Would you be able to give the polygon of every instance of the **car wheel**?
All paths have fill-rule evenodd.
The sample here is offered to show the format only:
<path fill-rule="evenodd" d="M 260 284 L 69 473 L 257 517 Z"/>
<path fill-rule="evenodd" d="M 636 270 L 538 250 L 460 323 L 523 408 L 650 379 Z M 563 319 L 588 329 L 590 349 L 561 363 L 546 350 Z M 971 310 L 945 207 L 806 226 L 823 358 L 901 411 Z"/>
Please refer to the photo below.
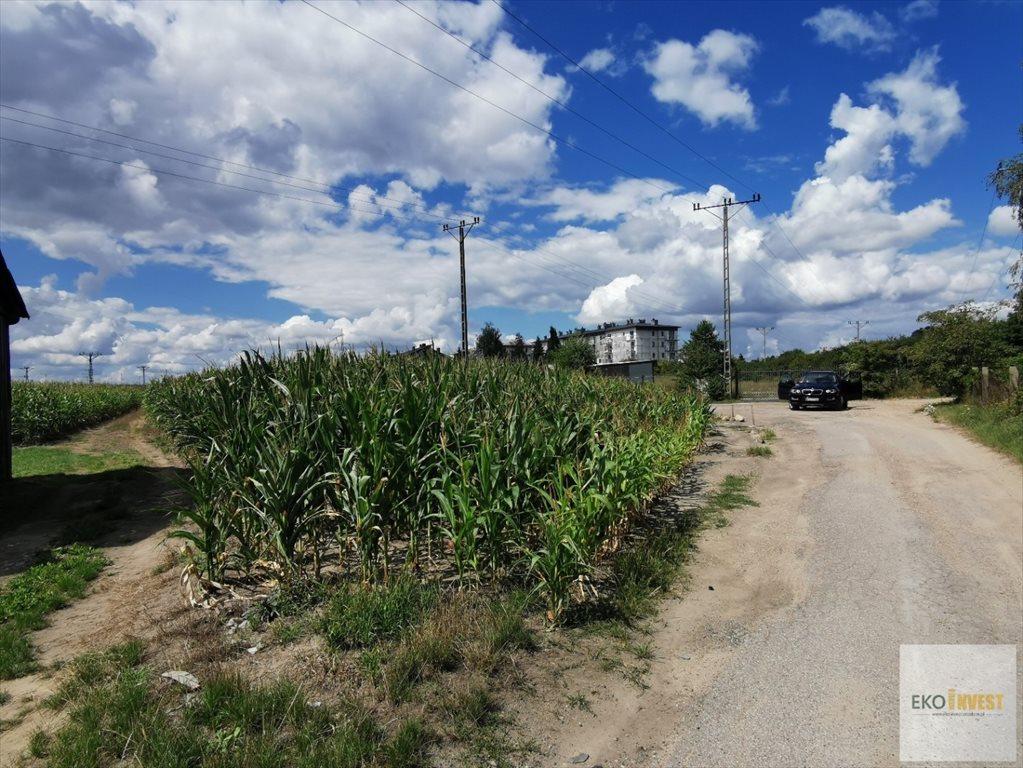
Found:
<path fill-rule="evenodd" d="M 843 395 L 840 400 L 840 404 L 839 409 L 845 411 L 848 407 L 848 402 L 845 396 Z"/>

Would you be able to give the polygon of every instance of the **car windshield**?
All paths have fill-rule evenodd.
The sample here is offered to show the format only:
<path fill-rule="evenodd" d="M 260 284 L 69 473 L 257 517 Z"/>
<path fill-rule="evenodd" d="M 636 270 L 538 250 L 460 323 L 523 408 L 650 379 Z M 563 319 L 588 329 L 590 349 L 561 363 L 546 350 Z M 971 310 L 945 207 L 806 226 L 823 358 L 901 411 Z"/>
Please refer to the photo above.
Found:
<path fill-rule="evenodd" d="M 833 374 L 817 374 L 809 373 L 803 375 L 799 382 L 800 385 L 819 386 L 834 386 L 837 381 L 837 377 Z"/>

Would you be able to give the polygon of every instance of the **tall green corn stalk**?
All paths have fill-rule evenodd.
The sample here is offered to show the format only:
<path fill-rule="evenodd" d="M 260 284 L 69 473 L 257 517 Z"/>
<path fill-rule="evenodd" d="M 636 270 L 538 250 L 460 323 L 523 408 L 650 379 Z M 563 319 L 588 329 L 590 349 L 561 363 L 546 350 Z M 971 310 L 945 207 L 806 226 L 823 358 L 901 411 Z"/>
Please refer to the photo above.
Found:
<path fill-rule="evenodd" d="M 312 347 L 297 356 L 246 354 L 233 366 L 151 385 L 147 406 L 190 462 L 195 503 L 183 534 L 203 553 L 204 572 L 218 577 L 228 563 L 244 569 L 258 560 L 273 560 L 292 578 L 317 569 L 323 547 L 355 552 L 364 582 L 387 581 L 396 552 L 404 552 L 404 568 L 418 568 L 424 539 L 435 554 L 450 555 L 462 586 L 490 577 L 523 579 L 544 594 L 552 621 L 557 621 L 571 600 L 570 585 L 616 547 L 635 518 L 668 487 L 701 444 L 710 412 L 704 401 L 626 382 L 525 365 L 334 354 Z"/>

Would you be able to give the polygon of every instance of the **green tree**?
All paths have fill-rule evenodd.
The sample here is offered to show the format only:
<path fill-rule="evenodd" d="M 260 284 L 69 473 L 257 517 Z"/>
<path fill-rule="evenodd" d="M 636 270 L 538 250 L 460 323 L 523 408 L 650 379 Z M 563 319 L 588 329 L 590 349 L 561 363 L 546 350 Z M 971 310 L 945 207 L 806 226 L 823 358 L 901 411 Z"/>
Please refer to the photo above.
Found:
<path fill-rule="evenodd" d="M 505 349 L 501 337 L 500 331 L 489 322 L 484 325 L 476 340 L 476 355 L 484 357 L 503 357 L 505 354 Z"/>
<path fill-rule="evenodd" d="M 526 351 L 523 337 L 517 333 L 512 342 L 510 352 L 510 360 L 523 361 L 526 359 Z"/>
<path fill-rule="evenodd" d="M 689 340 L 681 348 L 678 380 L 680 387 L 687 389 L 699 389 L 713 399 L 722 399 L 725 394 L 725 384 L 723 376 L 723 365 L 724 343 L 718 336 L 712 323 L 704 319 L 691 332 Z"/>
<path fill-rule="evenodd" d="M 532 358 L 533 362 L 538 363 L 542 362 L 545 358 L 543 341 L 538 337 L 534 342 L 532 346 Z"/>
<path fill-rule="evenodd" d="M 1019 226 L 1023 230 L 1023 152 L 1011 158 L 1001 160 L 996 170 L 988 176 L 988 186 L 993 187 L 999 198 L 1007 198 Z M 1015 289 L 1014 298 L 1014 314 L 1023 315 L 1023 249 L 1020 256 L 1010 270 L 1012 281 L 1011 285 Z M 1021 141 L 1023 139 L 1023 123 L 1019 129 Z"/>
<path fill-rule="evenodd" d="M 561 344 L 557 329 L 552 325 L 549 330 L 547 349 L 547 354 L 549 355 L 559 348 Z"/>
<path fill-rule="evenodd" d="M 566 340 L 552 352 L 548 352 L 548 358 L 560 367 L 575 369 L 584 369 L 596 363 L 596 354 L 591 343 L 582 336 L 572 336 Z"/>
<path fill-rule="evenodd" d="M 975 383 L 978 374 L 972 368 L 996 363 L 1006 353 L 999 343 L 1000 334 L 994 318 L 995 310 L 981 308 L 971 302 L 943 309 L 924 313 L 917 320 L 928 324 L 912 351 L 919 380 L 935 387 L 940 394 L 961 399 Z"/>

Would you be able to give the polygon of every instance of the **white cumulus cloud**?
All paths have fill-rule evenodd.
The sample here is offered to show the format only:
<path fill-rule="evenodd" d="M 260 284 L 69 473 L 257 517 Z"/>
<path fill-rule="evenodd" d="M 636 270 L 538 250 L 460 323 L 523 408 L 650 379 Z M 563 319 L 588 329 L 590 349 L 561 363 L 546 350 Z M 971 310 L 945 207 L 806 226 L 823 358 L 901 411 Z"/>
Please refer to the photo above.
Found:
<path fill-rule="evenodd" d="M 593 73 L 604 71 L 611 67 L 615 62 L 614 52 L 607 48 L 599 48 L 590 51 L 581 59 L 580 64 L 583 68 Z"/>
<path fill-rule="evenodd" d="M 996 236 L 1014 236 L 1020 233 L 1020 223 L 1016 220 L 1014 210 L 1012 206 L 1006 205 L 994 207 L 989 216 L 987 225 L 989 233 Z"/>
<path fill-rule="evenodd" d="M 842 93 L 831 111 L 831 126 L 846 133 L 826 150 L 824 160 L 816 165 L 817 173 L 841 180 L 856 174 L 869 174 L 879 169 L 891 170 L 895 159 L 894 139 L 903 137 L 910 142 L 909 160 L 916 165 L 928 166 L 952 138 L 965 132 L 967 124 L 962 116 L 964 106 L 955 85 L 938 83 L 937 66 L 940 60 L 935 49 L 918 53 L 904 71 L 888 74 L 868 84 L 867 93 L 877 101 L 866 107 L 855 106 L 848 95 Z"/>
<path fill-rule="evenodd" d="M 821 9 L 817 14 L 804 20 L 803 24 L 812 28 L 816 33 L 818 42 L 834 44 L 846 49 L 864 48 L 868 50 L 888 50 L 897 35 L 890 22 L 877 11 L 868 16 L 841 6 Z"/>
<path fill-rule="evenodd" d="M 654 79 L 652 94 L 661 102 L 681 105 L 696 115 L 707 125 L 713 126 L 723 121 L 731 122 L 750 130 L 757 127 L 754 106 L 748 90 L 733 81 L 732 77 L 747 70 L 758 48 L 757 42 L 750 36 L 718 29 L 709 33 L 696 45 L 674 39 L 658 44 L 651 55 L 644 63 L 644 68 Z"/>
<path fill-rule="evenodd" d="M 643 285 L 643 279 L 637 274 L 630 275 L 616 278 L 607 284 L 593 289 L 582 305 L 581 310 L 575 318 L 585 325 L 594 325 L 604 321 L 624 319 L 632 314 L 635 306 L 628 296 L 628 289 Z"/>

